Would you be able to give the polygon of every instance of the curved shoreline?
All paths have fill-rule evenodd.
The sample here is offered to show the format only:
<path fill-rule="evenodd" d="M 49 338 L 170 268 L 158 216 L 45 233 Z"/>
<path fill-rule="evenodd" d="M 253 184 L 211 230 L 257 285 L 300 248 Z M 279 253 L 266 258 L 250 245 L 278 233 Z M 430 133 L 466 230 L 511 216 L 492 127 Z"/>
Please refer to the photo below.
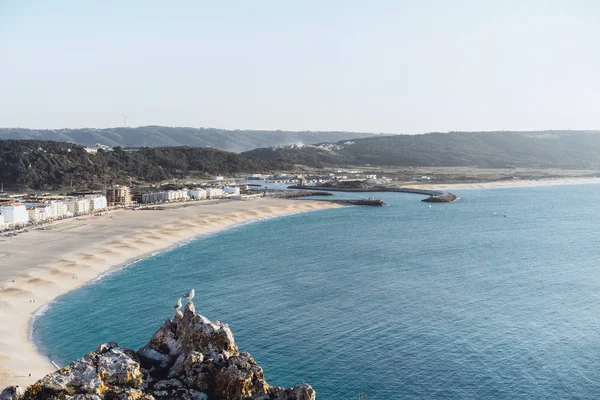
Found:
<path fill-rule="evenodd" d="M 0 241 L 0 253 L 3 253 L 0 268 L 0 389 L 10 385 L 27 386 L 55 369 L 50 360 L 42 354 L 29 337 L 35 327 L 33 319 L 36 315 L 59 297 L 92 282 L 103 274 L 157 253 L 175 248 L 197 238 L 249 222 L 303 212 L 339 207 L 331 203 L 305 201 L 301 202 L 279 199 L 258 199 L 244 202 L 227 201 L 202 204 L 202 202 L 177 204 L 167 207 L 162 211 L 119 211 L 99 217 L 90 217 L 53 224 L 50 230 L 31 231 L 24 235 Z"/>
<path fill-rule="evenodd" d="M 45 350 L 40 341 L 36 339 L 34 335 L 36 322 L 47 312 L 50 310 L 52 305 L 61 302 L 63 297 L 74 291 L 85 289 L 87 286 L 91 285 L 108 276 L 135 265 L 137 263 L 164 253 L 172 251 L 196 241 L 234 229 L 255 223 L 259 223 L 281 217 L 299 214 L 305 212 L 318 210 L 302 210 L 304 211 L 291 212 L 286 214 L 267 216 L 240 222 L 224 227 L 221 229 L 200 234 L 180 241 L 166 248 L 157 250 L 147 254 L 142 255 L 138 258 L 125 262 L 124 264 L 113 266 L 93 279 L 67 292 L 61 294 L 43 305 L 34 312 L 30 319 L 28 334 L 29 340 L 33 345 L 37 353 L 53 365 L 54 368 L 59 369 L 63 367 L 55 362 Z"/>

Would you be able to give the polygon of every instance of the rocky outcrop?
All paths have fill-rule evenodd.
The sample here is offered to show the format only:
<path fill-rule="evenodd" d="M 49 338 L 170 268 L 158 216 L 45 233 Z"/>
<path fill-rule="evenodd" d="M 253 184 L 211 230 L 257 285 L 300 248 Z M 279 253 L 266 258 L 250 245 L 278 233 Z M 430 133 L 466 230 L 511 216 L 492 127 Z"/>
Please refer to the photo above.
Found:
<path fill-rule="evenodd" d="M 443 192 L 443 193 L 436 195 L 431 195 L 431 196 L 427 198 L 422 200 L 424 202 L 445 203 L 456 201 L 458 197 L 455 195 L 451 193 L 447 192 Z"/>
<path fill-rule="evenodd" d="M 136 352 L 119 346 L 115 343 L 102 344 L 99 348 L 67 366 L 46 376 L 26 389 L 13 386 L 6 388 L 0 395 L 0 400 L 43 400 L 47 399 L 92 400 L 112 399 L 127 400 L 212 400 L 245 399 L 268 400 L 316 400 L 316 394 L 310 385 L 304 384 L 288 389 L 269 386 L 265 379 L 263 370 L 248 353 L 239 352 L 232 333 L 227 324 L 210 320 L 196 313 L 192 303 L 188 303 L 183 312 L 166 321 L 146 346 Z"/>

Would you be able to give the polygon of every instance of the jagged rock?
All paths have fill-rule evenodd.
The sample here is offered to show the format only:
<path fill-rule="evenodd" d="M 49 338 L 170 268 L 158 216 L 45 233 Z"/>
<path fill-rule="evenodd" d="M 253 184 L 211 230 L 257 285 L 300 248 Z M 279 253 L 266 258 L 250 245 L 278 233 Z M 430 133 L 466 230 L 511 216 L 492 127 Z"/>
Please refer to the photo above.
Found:
<path fill-rule="evenodd" d="M 232 397 L 239 394 L 243 397 L 250 397 L 262 393 L 266 393 L 269 387 L 265 381 L 263 371 L 261 367 L 257 365 L 253 358 L 247 353 L 243 353 L 238 356 L 231 357 L 228 361 L 228 365 L 220 370 L 215 378 L 215 391 L 219 393 L 223 393 L 228 397 Z"/>
<path fill-rule="evenodd" d="M 268 393 L 270 397 L 266 397 L 263 399 L 278 400 L 316 400 L 316 393 L 313 388 L 309 385 L 305 383 L 289 389 L 284 389 L 279 387 L 275 387 L 269 388 Z M 259 398 L 255 399 L 259 400 Z"/>
<path fill-rule="evenodd" d="M 144 378 L 135 352 L 120 347 L 115 343 L 109 343 L 99 346 L 97 350 L 89 353 L 83 358 L 74 362 L 58 371 L 49 374 L 28 388 L 25 393 L 24 399 L 51 399 L 69 396 L 80 399 L 93 399 L 93 397 L 73 397 L 78 395 L 93 395 L 112 398 L 127 399 L 142 399 L 143 391 L 138 389 L 143 389 Z"/>
<path fill-rule="evenodd" d="M 2 392 L 0 400 L 36 400 L 57 399 L 80 400 L 208 400 L 243 399 L 270 400 L 316 400 L 316 394 L 310 385 L 304 384 L 288 389 L 269 386 L 265 380 L 263 370 L 247 352 L 240 353 L 231 331 L 227 325 L 218 321 L 211 321 L 196 313 L 191 301 L 185 306 L 183 315 L 177 315 L 164 323 L 153 336 L 149 343 L 137 352 L 123 348 L 114 343 L 101 344 L 97 350 L 61 369 L 46 376 L 25 390 L 18 387 L 9 387 Z"/>
<path fill-rule="evenodd" d="M 4 389 L 0 394 L 0 400 L 21 400 L 23 397 L 25 391 L 26 390 L 17 385 L 15 386 L 10 386 Z"/>

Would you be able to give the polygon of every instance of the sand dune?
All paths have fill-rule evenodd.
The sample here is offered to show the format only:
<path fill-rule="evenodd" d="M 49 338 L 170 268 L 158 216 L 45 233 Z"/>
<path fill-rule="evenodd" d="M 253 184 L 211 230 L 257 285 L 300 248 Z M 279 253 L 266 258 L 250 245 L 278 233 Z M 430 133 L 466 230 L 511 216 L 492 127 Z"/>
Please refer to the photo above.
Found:
<path fill-rule="evenodd" d="M 38 353 L 29 339 L 30 321 L 35 312 L 53 299 L 94 279 L 103 272 L 175 245 L 180 241 L 240 223 L 266 217 L 320 209 L 338 207 L 328 202 L 295 201 L 280 199 L 258 199 L 250 201 L 217 201 L 197 202 L 167 206 L 163 210 L 153 212 L 126 210 L 109 213 L 99 217 L 92 216 L 61 221 L 51 226 L 57 229 L 36 230 L 0 242 L 0 363 L 0 389 L 9 384 L 28 385 L 54 369 L 52 365 Z"/>

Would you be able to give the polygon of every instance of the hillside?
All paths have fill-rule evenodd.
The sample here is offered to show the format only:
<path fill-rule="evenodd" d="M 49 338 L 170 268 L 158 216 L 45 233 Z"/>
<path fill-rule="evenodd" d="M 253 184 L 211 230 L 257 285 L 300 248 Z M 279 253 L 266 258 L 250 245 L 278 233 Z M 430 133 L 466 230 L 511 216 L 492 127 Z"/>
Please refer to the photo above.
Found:
<path fill-rule="evenodd" d="M 7 187 L 31 188 L 41 190 L 50 190 L 72 185 L 77 186 L 101 187 L 106 184 L 117 183 L 127 183 L 130 178 L 152 182 L 191 175 L 229 174 L 239 172 L 256 172 L 291 168 L 291 164 L 277 160 L 254 158 L 235 153 L 208 148 L 184 147 L 152 148 L 143 148 L 135 152 L 127 152 L 119 148 L 109 152 L 100 151 L 96 154 L 87 153 L 83 146 L 51 141 L 28 141 L 0 140 L 0 181 Z"/>
<path fill-rule="evenodd" d="M 313 146 L 287 146 L 276 148 L 263 148 L 243 153 L 244 155 L 281 160 L 312 165 L 352 165 L 427 166 L 450 167 L 463 166 L 489 168 L 539 168 L 596 169 L 600 167 L 600 131 L 539 131 L 537 132 L 467 132 L 433 133 L 418 135 L 400 135 L 375 137 L 330 143 L 323 143 Z"/>
<path fill-rule="evenodd" d="M 375 135 L 368 133 L 338 132 L 318 132 L 306 131 L 302 132 L 286 131 L 240 130 L 227 130 L 211 128 L 199 128 L 148 126 L 129 128 L 124 127 L 103 129 L 93 129 L 89 128 L 77 129 L 36 130 L 20 128 L 0 128 L 0 139 L 29 140 L 48 140 L 73 143 L 85 146 L 92 146 L 98 143 L 110 146 L 133 147 L 164 147 L 177 146 L 210 147 L 228 151 L 239 152 L 261 147 L 267 147 L 285 145 L 296 143 L 311 144 L 325 142 L 333 142 L 361 137 L 370 137 Z"/>

